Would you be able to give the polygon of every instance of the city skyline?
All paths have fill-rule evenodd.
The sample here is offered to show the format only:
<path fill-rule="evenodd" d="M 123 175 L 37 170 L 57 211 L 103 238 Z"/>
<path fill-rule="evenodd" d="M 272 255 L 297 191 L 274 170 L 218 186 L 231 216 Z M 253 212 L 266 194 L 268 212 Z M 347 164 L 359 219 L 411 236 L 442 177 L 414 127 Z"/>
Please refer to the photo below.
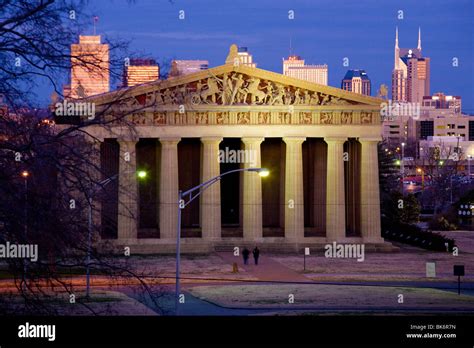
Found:
<path fill-rule="evenodd" d="M 473 60 L 472 45 L 472 33 L 467 32 L 473 20 L 468 16 L 470 1 L 460 1 L 453 7 L 439 1 L 421 2 L 412 4 L 406 1 L 396 2 L 390 1 L 382 6 L 373 1 L 365 1 L 354 4 L 344 4 L 345 11 L 341 11 L 340 3 L 321 2 L 320 8 L 315 9 L 310 2 L 300 1 L 293 3 L 283 1 L 271 7 L 266 0 L 251 4 L 238 1 L 232 4 L 218 4 L 214 1 L 203 1 L 197 6 L 191 2 L 166 2 L 161 6 L 160 13 L 156 13 L 154 2 L 142 1 L 135 6 L 122 2 L 115 2 L 112 8 L 107 2 L 91 4 L 91 11 L 100 17 L 96 32 L 108 40 L 123 39 L 130 41 L 130 51 L 137 55 L 156 59 L 159 64 L 174 59 L 208 59 L 210 67 L 223 65 L 225 58 L 223 53 L 231 43 L 247 47 L 262 69 L 281 73 L 281 61 L 291 53 L 299 55 L 312 64 L 329 64 L 328 85 L 338 87 L 348 69 L 364 69 L 371 77 L 374 96 L 381 83 L 391 86 L 391 74 L 393 67 L 393 46 L 395 30 L 398 26 L 401 47 L 416 47 L 419 26 L 423 33 L 423 54 L 431 58 L 431 93 L 443 92 L 448 95 L 460 95 L 463 99 L 464 112 L 474 113 L 472 77 L 474 72 L 468 62 Z M 38 93 L 42 103 L 47 103 L 52 90 L 50 86 L 45 85 Z M 452 57 L 458 57 L 459 67 L 452 67 Z M 404 20 L 397 19 L 398 10 L 404 11 Z M 91 27 L 82 33 L 89 36 L 93 31 L 91 19 Z M 294 11 L 294 20 L 287 19 L 289 10 Z M 185 11 L 183 20 L 178 18 L 180 9 Z M 343 66 L 343 60 L 349 57 L 349 66 Z M 370 40 L 359 39 L 370 35 Z M 126 25 L 122 20 L 125 15 L 127 19 Z M 442 10 L 443 16 L 436 14 Z"/>

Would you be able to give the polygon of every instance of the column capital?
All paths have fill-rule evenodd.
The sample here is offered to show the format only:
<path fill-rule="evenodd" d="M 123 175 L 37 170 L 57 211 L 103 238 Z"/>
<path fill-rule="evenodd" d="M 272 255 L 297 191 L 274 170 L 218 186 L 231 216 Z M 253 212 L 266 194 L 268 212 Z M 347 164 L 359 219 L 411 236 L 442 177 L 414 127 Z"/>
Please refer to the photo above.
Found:
<path fill-rule="evenodd" d="M 263 142 L 264 140 L 264 138 L 262 137 L 243 137 L 242 136 L 241 141 L 245 143 L 250 143 L 259 144 Z"/>
<path fill-rule="evenodd" d="M 215 144 L 215 143 L 219 144 L 223 139 L 224 138 L 215 136 L 211 136 L 207 137 L 201 137 L 200 139 L 203 144 Z"/>
<path fill-rule="evenodd" d="M 345 136 L 328 136 L 330 137 L 325 137 L 324 140 L 327 143 L 332 142 L 339 143 L 343 143 L 347 141 L 349 139 Z"/>
<path fill-rule="evenodd" d="M 298 144 L 299 143 L 303 143 L 306 139 L 306 137 L 300 136 L 292 136 L 288 137 L 283 137 L 282 139 L 286 144 L 290 143 L 294 143 Z"/>
<path fill-rule="evenodd" d="M 136 143 L 140 140 L 139 139 L 132 136 L 120 136 L 116 138 L 117 142 L 122 143 Z"/>
<path fill-rule="evenodd" d="M 382 138 L 377 136 L 375 137 L 359 137 L 358 140 L 360 143 L 365 142 L 373 142 L 377 143 L 382 141 Z"/>
<path fill-rule="evenodd" d="M 161 137 L 160 136 L 159 141 L 162 145 L 176 145 L 180 142 L 181 138 L 179 137 Z"/>

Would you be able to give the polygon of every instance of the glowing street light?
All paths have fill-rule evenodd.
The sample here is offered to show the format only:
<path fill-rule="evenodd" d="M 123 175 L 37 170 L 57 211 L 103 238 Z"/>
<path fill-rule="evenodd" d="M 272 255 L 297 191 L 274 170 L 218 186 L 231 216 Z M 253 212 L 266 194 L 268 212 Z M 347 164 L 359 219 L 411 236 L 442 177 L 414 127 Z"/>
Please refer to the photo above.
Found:
<path fill-rule="evenodd" d="M 261 177 L 267 177 L 269 174 L 269 170 L 265 168 L 242 168 L 240 169 L 230 170 L 212 178 L 184 192 L 180 190 L 178 192 L 178 202 L 177 200 L 178 208 L 177 230 L 176 251 L 176 266 L 175 289 L 175 315 L 178 315 L 180 288 L 180 250 L 181 228 L 181 211 L 189 204 L 198 197 L 209 187 L 220 180 L 225 175 L 238 172 L 256 172 Z M 187 203 L 185 200 L 187 198 Z"/>
<path fill-rule="evenodd" d="M 88 211 L 88 243 L 87 248 L 86 271 L 86 298 L 89 298 L 90 294 L 90 265 L 91 259 L 92 237 L 92 218 L 93 212 L 92 210 L 93 206 L 92 201 L 92 197 L 96 192 L 91 189 L 88 195 L 89 208 Z M 118 173 L 108 178 L 103 180 L 97 184 L 98 188 L 104 188 L 104 187 L 118 178 L 120 174 L 129 174 L 135 171 L 127 171 L 122 173 Z M 146 178 L 147 174 L 146 170 L 141 170 L 136 173 L 138 178 L 142 179 Z"/>
<path fill-rule="evenodd" d="M 422 179 L 422 191 L 424 191 L 424 172 L 422 168 L 417 168 L 417 171 L 420 175 L 421 173 Z"/>

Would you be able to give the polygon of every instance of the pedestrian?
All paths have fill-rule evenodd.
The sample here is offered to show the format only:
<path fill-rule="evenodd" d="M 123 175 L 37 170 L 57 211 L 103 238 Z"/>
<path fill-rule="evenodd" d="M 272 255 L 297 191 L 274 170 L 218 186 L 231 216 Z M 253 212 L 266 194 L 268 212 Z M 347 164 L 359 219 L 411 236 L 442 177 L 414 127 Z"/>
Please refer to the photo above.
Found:
<path fill-rule="evenodd" d="M 248 262 L 250 251 L 245 247 L 242 252 L 244 263 L 246 266 L 248 263 Z"/>
<path fill-rule="evenodd" d="M 253 251 L 253 255 L 255 263 L 255 265 L 258 265 L 258 262 L 260 251 L 257 246 L 256 246 Z"/>

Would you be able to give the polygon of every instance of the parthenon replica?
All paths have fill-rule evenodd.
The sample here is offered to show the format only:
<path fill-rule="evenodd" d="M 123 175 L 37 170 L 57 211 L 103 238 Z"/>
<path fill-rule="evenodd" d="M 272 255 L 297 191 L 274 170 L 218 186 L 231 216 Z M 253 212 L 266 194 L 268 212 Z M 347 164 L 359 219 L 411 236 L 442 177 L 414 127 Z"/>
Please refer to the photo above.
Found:
<path fill-rule="evenodd" d="M 178 209 L 178 190 L 184 191 L 224 172 L 240 168 L 261 167 L 270 170 L 270 175 L 264 179 L 252 171 L 225 176 L 182 211 L 182 252 L 204 253 L 241 246 L 258 246 L 264 250 L 294 250 L 331 243 L 363 243 L 374 251 L 389 247 L 381 237 L 378 158 L 377 144 L 381 140 L 380 99 L 312 83 L 264 70 L 242 65 L 235 61 L 232 49 L 224 65 L 181 76 L 156 81 L 87 98 L 110 124 L 88 126 L 88 132 L 96 138 L 104 178 L 117 175 L 117 184 L 108 187 L 109 197 L 102 201 L 97 220 L 101 239 L 120 249 L 127 245 L 134 253 L 166 253 L 175 251 Z M 252 161 L 222 161 L 220 150 L 232 153 L 248 152 Z M 147 178 L 142 183 L 135 174 L 140 168 L 148 172 Z M 120 114 L 127 115 L 121 123 L 113 120 Z"/>

